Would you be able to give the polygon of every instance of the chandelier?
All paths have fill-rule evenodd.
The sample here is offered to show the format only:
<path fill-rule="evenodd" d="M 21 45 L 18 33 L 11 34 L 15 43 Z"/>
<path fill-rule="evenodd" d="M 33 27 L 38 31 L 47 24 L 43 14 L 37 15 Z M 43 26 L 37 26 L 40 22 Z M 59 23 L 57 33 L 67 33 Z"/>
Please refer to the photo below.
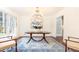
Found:
<path fill-rule="evenodd" d="M 43 21 L 42 17 L 42 13 L 41 15 L 40 12 L 39 7 L 36 7 L 35 14 L 33 14 L 32 25 L 33 28 L 38 29 L 42 29 L 43 28 L 42 19 Z"/>

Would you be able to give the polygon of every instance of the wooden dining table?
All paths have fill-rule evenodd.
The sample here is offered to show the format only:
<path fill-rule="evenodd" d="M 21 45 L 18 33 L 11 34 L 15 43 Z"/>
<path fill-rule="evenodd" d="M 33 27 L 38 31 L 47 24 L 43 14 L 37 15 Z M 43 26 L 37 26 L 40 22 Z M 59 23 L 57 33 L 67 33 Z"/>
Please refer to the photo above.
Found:
<path fill-rule="evenodd" d="M 43 39 L 47 44 L 48 42 L 46 39 L 46 34 L 50 34 L 50 32 L 25 32 L 25 34 L 29 34 L 30 36 L 30 38 L 27 43 L 28 43 L 32 40 L 38 42 L 42 41 Z M 33 34 L 42 34 L 43 35 L 41 40 L 36 40 L 33 38 Z"/>

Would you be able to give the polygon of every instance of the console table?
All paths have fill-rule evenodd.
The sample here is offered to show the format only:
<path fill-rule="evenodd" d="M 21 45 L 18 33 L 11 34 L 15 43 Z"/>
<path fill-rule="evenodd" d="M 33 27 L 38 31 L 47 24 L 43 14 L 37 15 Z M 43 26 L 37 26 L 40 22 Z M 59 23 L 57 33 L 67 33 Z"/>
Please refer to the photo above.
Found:
<path fill-rule="evenodd" d="M 25 32 L 26 34 L 30 34 L 30 38 L 28 42 L 26 43 L 28 43 L 32 40 L 38 42 L 44 40 L 47 44 L 48 42 L 46 39 L 45 33 L 46 34 L 50 34 L 50 32 Z M 35 40 L 32 35 L 33 34 L 43 34 L 42 39 L 40 40 Z"/>

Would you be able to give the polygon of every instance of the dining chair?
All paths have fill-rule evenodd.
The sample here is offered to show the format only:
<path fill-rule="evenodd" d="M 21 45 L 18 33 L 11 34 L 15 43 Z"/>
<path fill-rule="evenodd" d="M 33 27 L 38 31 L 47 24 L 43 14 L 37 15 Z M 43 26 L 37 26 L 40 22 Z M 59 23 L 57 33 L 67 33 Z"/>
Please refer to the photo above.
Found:
<path fill-rule="evenodd" d="M 75 37 L 70 37 L 69 35 L 68 39 L 65 39 L 65 52 L 66 52 L 70 49 L 74 51 L 79 52 L 79 38 Z"/>
<path fill-rule="evenodd" d="M 16 40 L 12 39 L 12 36 L 7 36 L 5 37 L 1 37 L 0 40 L 0 51 L 5 51 L 5 49 L 11 48 L 17 45 L 15 44 L 17 43 Z M 17 52 L 17 49 L 16 50 Z"/>

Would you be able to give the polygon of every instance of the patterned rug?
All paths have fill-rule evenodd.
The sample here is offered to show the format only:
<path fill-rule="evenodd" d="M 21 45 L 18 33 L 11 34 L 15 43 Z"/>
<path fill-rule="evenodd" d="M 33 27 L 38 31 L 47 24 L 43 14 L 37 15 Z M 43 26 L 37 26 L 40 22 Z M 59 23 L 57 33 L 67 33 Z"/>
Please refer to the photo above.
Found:
<path fill-rule="evenodd" d="M 46 38 L 49 43 L 49 44 L 44 41 L 36 42 L 32 40 L 28 43 L 27 43 L 29 39 L 30 38 L 21 38 L 18 42 L 18 47 L 17 45 L 18 49 L 18 52 L 64 52 L 65 51 L 65 47 L 60 43 L 55 40 L 55 39 L 47 37 L 48 38 Z M 15 47 L 7 49 L 8 52 L 14 52 L 15 51 Z M 35 38 L 33 39 L 39 40 L 42 38 Z"/>

